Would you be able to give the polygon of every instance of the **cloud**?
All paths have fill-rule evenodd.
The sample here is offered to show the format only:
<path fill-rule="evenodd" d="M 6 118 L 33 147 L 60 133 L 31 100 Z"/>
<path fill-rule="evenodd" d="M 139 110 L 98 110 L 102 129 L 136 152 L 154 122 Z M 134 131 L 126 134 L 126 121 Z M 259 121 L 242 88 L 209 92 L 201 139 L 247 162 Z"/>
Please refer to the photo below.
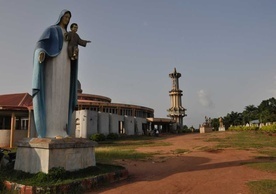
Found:
<path fill-rule="evenodd" d="M 214 104 L 211 99 L 209 94 L 202 89 L 197 92 L 198 98 L 199 101 L 202 106 L 209 108 L 213 108 L 214 106 Z"/>

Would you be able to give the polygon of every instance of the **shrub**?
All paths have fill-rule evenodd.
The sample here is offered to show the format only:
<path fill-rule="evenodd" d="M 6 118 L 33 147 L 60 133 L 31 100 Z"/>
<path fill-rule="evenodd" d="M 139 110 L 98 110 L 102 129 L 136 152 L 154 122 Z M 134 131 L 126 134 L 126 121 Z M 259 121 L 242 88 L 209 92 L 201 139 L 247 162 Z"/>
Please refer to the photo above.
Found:
<path fill-rule="evenodd" d="M 260 128 L 257 126 L 232 126 L 227 129 L 230 131 L 261 131 L 271 133 L 276 133 L 276 124 L 272 124 L 274 125 L 263 126 Z"/>
<path fill-rule="evenodd" d="M 115 172 L 122 169 L 126 169 L 124 167 L 115 165 L 97 163 L 96 166 L 93 166 L 75 171 L 67 171 L 62 167 L 55 167 L 49 170 L 48 174 L 41 172 L 35 173 L 37 174 L 32 174 L 21 171 L 10 169 L 1 169 L 0 178 L 0 194 L 8 194 L 17 193 L 19 192 L 7 191 L 3 183 L 4 180 L 7 180 L 21 184 L 35 186 L 42 187 L 41 191 L 39 187 L 39 194 L 58 193 L 66 193 L 58 189 L 56 190 L 47 190 L 52 186 L 59 185 L 63 188 L 65 188 L 61 186 L 70 183 L 68 193 L 83 193 L 82 187 L 77 182 L 81 179 L 101 175 L 106 173 Z"/>
<path fill-rule="evenodd" d="M 90 140 L 97 141 L 105 141 L 106 138 L 104 134 L 98 133 L 94 134 L 92 134 L 89 138 Z"/>
<path fill-rule="evenodd" d="M 181 129 L 180 132 L 183 133 L 191 133 L 192 131 L 192 129 L 190 128 L 188 129 Z"/>
<path fill-rule="evenodd" d="M 276 124 L 271 125 L 265 126 L 264 126 L 259 129 L 262 131 L 267 132 L 271 133 L 269 132 L 274 133 L 276 133 Z"/>
<path fill-rule="evenodd" d="M 66 175 L 66 170 L 62 167 L 54 167 L 53 169 L 52 167 L 49 171 L 48 176 L 50 180 L 54 180 L 65 179 Z"/>
<path fill-rule="evenodd" d="M 232 126 L 227 129 L 230 131 L 256 131 L 260 129 L 256 126 Z"/>
<path fill-rule="evenodd" d="M 119 135 L 115 133 L 111 133 L 107 135 L 106 138 L 107 139 L 111 140 L 115 140 L 119 138 Z"/>

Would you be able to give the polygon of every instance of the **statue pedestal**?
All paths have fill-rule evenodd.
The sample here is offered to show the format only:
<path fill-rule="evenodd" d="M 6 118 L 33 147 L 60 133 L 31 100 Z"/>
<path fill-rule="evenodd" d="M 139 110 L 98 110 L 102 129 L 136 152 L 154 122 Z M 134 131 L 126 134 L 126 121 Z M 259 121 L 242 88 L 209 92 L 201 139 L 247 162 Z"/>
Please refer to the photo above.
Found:
<path fill-rule="evenodd" d="M 51 168 L 56 167 L 63 167 L 67 171 L 73 171 L 78 170 L 92 166 L 96 166 L 95 151 L 94 149 L 97 144 L 96 142 L 85 139 L 79 138 L 65 138 L 61 139 L 41 138 L 26 138 L 20 141 L 19 141 L 18 145 L 15 165 L 14 170 L 20 170 L 25 172 L 34 173 L 41 172 L 48 173 Z"/>
<path fill-rule="evenodd" d="M 223 126 L 221 127 L 219 127 L 218 131 L 225 131 L 225 127 Z"/>
<path fill-rule="evenodd" d="M 200 133 L 205 133 L 212 132 L 212 130 L 213 132 L 212 127 L 206 126 L 201 126 L 200 129 Z"/>

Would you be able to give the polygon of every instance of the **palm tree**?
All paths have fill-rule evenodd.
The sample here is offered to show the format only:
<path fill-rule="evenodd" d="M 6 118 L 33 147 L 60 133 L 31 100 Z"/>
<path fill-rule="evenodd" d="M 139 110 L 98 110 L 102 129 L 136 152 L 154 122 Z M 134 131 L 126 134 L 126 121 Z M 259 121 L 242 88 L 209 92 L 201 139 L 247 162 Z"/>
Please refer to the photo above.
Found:
<path fill-rule="evenodd" d="M 250 105 L 246 106 L 244 111 L 242 112 L 243 120 L 243 124 L 249 123 L 250 121 L 259 119 L 259 112 L 258 108 L 253 105 Z"/>

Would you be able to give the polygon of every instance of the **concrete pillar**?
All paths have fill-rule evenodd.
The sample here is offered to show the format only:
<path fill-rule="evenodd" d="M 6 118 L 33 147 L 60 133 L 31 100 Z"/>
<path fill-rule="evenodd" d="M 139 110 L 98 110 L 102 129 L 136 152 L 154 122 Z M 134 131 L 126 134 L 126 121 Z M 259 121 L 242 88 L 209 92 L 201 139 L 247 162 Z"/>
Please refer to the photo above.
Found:
<path fill-rule="evenodd" d="M 135 132 L 136 135 L 142 135 L 143 133 L 143 124 L 147 123 L 147 120 L 145 118 L 135 117 L 135 123 L 137 130 Z"/>
<path fill-rule="evenodd" d="M 11 126 L 10 141 L 10 148 L 12 148 L 14 143 L 14 139 L 15 127 L 15 123 L 16 119 L 14 111 L 11 116 Z"/>
<path fill-rule="evenodd" d="M 110 128 L 110 133 L 114 133 L 118 134 L 119 132 L 119 122 L 123 122 L 124 120 L 124 116 L 115 114 L 110 114 L 110 120 L 109 118 Z"/>
<path fill-rule="evenodd" d="M 125 116 L 125 124 L 126 134 L 129 135 L 135 135 L 134 128 L 134 117 L 129 116 Z"/>
<path fill-rule="evenodd" d="M 28 128 L 27 137 L 30 138 L 31 130 L 31 111 L 29 108 L 28 113 Z"/>
<path fill-rule="evenodd" d="M 98 132 L 103 134 L 108 135 L 110 133 L 109 128 L 110 124 L 109 126 L 109 113 L 106 113 L 102 112 L 98 114 Z"/>

